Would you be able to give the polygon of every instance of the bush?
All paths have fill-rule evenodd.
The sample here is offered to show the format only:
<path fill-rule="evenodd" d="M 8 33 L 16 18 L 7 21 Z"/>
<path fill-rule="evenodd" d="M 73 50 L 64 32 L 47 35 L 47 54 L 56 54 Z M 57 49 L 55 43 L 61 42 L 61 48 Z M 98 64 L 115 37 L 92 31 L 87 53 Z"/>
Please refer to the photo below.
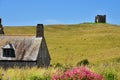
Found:
<path fill-rule="evenodd" d="M 45 77 L 47 76 L 42 77 L 38 76 L 32 76 L 28 79 L 31 80 L 51 80 L 50 77 Z"/>
<path fill-rule="evenodd" d="M 42 80 L 40 77 L 36 76 L 32 76 L 31 75 L 30 80 Z"/>
<path fill-rule="evenodd" d="M 117 75 L 111 72 L 108 72 L 104 74 L 105 76 L 105 80 L 118 80 L 116 76 Z"/>
<path fill-rule="evenodd" d="M 63 65 L 59 63 L 57 63 L 53 65 L 55 69 L 56 68 L 60 68 L 64 66 Z"/>
<path fill-rule="evenodd" d="M 63 71 L 58 72 L 52 76 L 52 80 L 104 80 L 103 77 L 98 74 L 95 73 L 90 71 L 91 70 L 86 69 L 86 67 L 84 66 L 80 67 L 77 67 L 70 70 L 66 70 L 65 72 L 61 72 Z"/>
<path fill-rule="evenodd" d="M 114 80 L 114 74 L 110 73 L 111 74 L 106 74 L 106 80 Z"/>
<path fill-rule="evenodd" d="M 118 58 L 117 57 L 116 62 L 120 63 L 120 58 Z"/>
<path fill-rule="evenodd" d="M 83 60 L 77 63 L 77 66 L 85 65 L 84 66 L 89 64 L 89 63 L 88 59 L 83 59 Z"/>

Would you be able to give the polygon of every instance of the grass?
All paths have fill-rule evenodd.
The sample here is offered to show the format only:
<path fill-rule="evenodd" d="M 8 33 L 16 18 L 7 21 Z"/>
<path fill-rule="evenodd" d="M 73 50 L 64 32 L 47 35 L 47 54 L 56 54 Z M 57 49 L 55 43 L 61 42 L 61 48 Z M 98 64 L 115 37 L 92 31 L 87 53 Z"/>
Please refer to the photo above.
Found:
<path fill-rule="evenodd" d="M 111 75 L 109 76 L 113 75 L 117 76 L 118 79 L 120 79 L 120 71 L 119 73 L 120 65 L 120 26 L 116 25 L 106 24 L 99 23 L 99 24 L 90 23 L 92 24 L 85 23 L 85 24 L 66 25 L 45 25 L 45 36 L 47 43 L 48 48 L 51 56 L 51 64 L 57 63 L 66 64 L 70 64 L 74 66 L 80 61 L 87 58 L 90 64 L 88 67 L 89 67 L 93 70 L 105 76 L 105 77 Z M 34 31 L 36 30 L 35 26 L 29 26 L 23 27 L 25 26 L 17 27 L 9 27 L 9 26 L 4 28 L 5 32 L 5 35 L 27 35 L 31 36 L 35 35 L 36 32 Z M 116 78 L 115 80 L 117 80 Z"/>
<path fill-rule="evenodd" d="M 65 70 L 63 69 L 68 67 L 57 68 L 51 67 L 47 69 L 45 68 L 36 68 L 38 67 L 28 68 L 29 67 L 18 69 L 20 68 L 14 67 L 16 68 L 10 68 L 5 70 L 1 68 L 0 71 L 0 80 L 51 80 L 52 76 L 56 73 L 58 73 L 58 71 Z M 105 79 L 106 80 L 119 80 L 120 78 L 120 71 L 119 73 L 120 68 L 118 64 L 114 63 L 110 63 L 112 64 L 106 64 L 99 66 L 90 66 L 92 65 L 87 66 L 89 70 L 98 74 L 102 75 Z"/>
<path fill-rule="evenodd" d="M 25 34 L 29 35 L 33 35 L 35 32 L 35 27 L 33 26 L 25 26 L 27 27 L 22 26 L 18 26 L 12 27 L 13 26 L 9 27 L 11 26 L 5 26 L 4 30 L 5 32 L 5 34 L 10 35 L 27 35 Z"/>
<path fill-rule="evenodd" d="M 46 80 L 43 78 L 50 78 L 51 77 L 54 72 L 55 74 L 56 69 L 50 68 L 49 69 L 37 68 L 38 67 L 29 68 L 25 67 L 27 68 L 22 68 L 20 69 L 16 67 L 14 69 L 12 68 L 6 69 L 8 70 L 3 70 L 1 67 L 0 72 L 0 80 Z"/>
<path fill-rule="evenodd" d="M 98 62 L 102 63 L 106 61 L 109 61 L 114 60 L 118 58 L 120 58 L 119 55 L 120 57 L 120 27 L 116 25 L 105 24 L 101 24 L 102 23 L 98 24 L 85 24 L 67 25 L 49 25 L 45 26 L 45 35 L 47 43 L 52 60 L 51 61 L 52 63 L 56 63 L 58 62 L 63 64 L 65 63 L 69 63 L 74 65 L 79 61 L 83 59 L 87 59 L 92 63 L 98 63 Z M 35 27 L 33 26 L 23 27 L 23 26 L 21 27 L 6 27 L 4 28 L 6 36 L 7 35 L 35 35 Z"/>

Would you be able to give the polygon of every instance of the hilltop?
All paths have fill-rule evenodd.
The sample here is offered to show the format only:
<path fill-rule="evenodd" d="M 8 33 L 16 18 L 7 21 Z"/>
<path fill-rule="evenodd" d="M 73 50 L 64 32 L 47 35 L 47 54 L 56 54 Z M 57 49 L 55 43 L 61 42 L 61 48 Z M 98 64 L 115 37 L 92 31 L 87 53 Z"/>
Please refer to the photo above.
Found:
<path fill-rule="evenodd" d="M 84 59 L 88 59 L 90 63 L 100 63 L 109 62 L 113 61 L 120 62 L 120 26 L 116 25 L 106 24 L 98 23 L 100 24 L 89 23 L 85 23 L 83 24 L 65 25 L 45 25 L 45 35 L 47 43 L 52 60 L 51 59 L 52 63 L 58 63 L 56 62 L 63 63 L 69 63 L 74 65 L 78 62 Z M 24 26 L 14 27 L 5 26 L 4 29 L 6 35 L 27 35 L 32 36 L 30 35 L 35 35 L 35 30 L 36 30 L 35 26 Z"/>

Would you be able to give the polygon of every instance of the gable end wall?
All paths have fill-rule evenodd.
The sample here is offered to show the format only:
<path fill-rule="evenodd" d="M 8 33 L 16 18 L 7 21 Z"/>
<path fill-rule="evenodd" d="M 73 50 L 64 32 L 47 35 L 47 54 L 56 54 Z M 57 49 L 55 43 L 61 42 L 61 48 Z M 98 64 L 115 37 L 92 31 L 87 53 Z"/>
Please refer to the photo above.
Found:
<path fill-rule="evenodd" d="M 43 37 L 42 41 L 39 51 L 38 58 L 37 59 L 37 63 L 38 67 L 48 67 L 50 64 L 50 57 L 48 49 L 46 43 L 45 39 Z"/>

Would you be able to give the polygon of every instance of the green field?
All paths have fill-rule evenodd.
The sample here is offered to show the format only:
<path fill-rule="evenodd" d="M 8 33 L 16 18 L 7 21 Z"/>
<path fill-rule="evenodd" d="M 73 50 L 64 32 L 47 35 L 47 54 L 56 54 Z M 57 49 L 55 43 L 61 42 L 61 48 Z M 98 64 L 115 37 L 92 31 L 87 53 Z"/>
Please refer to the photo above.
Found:
<path fill-rule="evenodd" d="M 85 23 L 83 24 L 65 25 L 45 25 L 45 36 L 47 43 L 48 48 L 51 56 L 51 64 L 60 63 L 64 65 L 65 64 L 69 64 L 73 66 L 74 66 L 80 61 L 85 59 L 89 59 L 88 60 L 90 64 L 88 67 L 92 70 L 103 75 L 104 76 L 109 75 L 107 76 L 112 76 L 116 77 L 113 79 L 118 80 L 120 79 L 120 71 L 119 73 L 120 67 L 120 26 L 116 25 L 108 24 L 97 23 L 99 24 L 91 23 Z M 4 27 L 5 35 L 27 35 L 31 36 L 35 35 L 36 31 L 36 30 L 35 26 L 21 26 L 17 27 L 13 26 L 6 26 Z M 6 72 L 9 73 L 9 72 L 10 71 Z M 15 75 L 14 72 L 13 74 Z M 29 69 L 28 70 L 29 72 Z M 22 71 L 21 72 L 22 74 Z"/>
<path fill-rule="evenodd" d="M 79 61 L 83 60 L 84 59 L 88 59 L 90 63 L 100 63 L 107 62 L 116 61 L 120 60 L 120 26 L 107 24 L 93 24 L 95 23 L 87 24 L 87 23 L 85 24 L 65 25 L 46 25 L 45 28 L 45 36 L 51 57 L 52 60 L 50 61 L 53 63 L 58 63 L 58 62 L 63 64 L 68 63 L 69 65 L 69 63 L 74 65 L 75 64 Z M 6 36 L 7 35 L 35 35 L 35 26 L 27 26 L 25 27 L 23 26 L 19 27 L 6 27 L 4 28 Z"/>

